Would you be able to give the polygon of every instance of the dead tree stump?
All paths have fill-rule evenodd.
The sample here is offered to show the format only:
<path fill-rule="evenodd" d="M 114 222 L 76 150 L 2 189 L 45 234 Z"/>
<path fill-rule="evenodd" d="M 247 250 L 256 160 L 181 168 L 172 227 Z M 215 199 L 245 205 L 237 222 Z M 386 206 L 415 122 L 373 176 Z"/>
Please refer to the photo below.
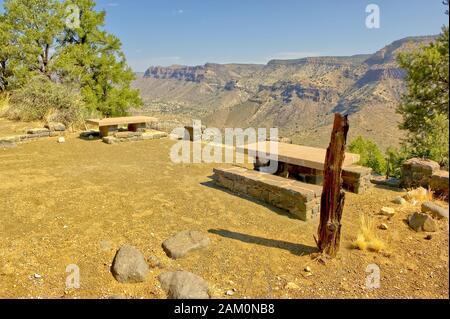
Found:
<path fill-rule="evenodd" d="M 339 114 L 335 114 L 334 127 L 332 132 L 330 145 L 327 151 L 324 173 L 324 180 L 323 191 L 321 199 L 321 206 L 320 223 L 318 233 L 318 247 L 321 252 L 331 257 L 335 257 L 339 249 L 341 232 L 341 219 L 345 201 L 345 193 L 342 189 L 342 168 L 345 156 L 346 143 L 349 127 L 348 118 Z"/>

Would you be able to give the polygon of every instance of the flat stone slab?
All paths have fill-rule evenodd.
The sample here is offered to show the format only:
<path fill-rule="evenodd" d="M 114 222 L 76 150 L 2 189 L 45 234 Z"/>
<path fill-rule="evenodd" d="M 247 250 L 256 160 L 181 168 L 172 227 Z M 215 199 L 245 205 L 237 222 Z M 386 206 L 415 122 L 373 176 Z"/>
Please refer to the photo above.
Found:
<path fill-rule="evenodd" d="M 430 213 L 435 217 L 441 219 L 448 219 L 449 217 L 449 209 L 447 208 L 442 207 L 432 202 L 425 202 L 424 204 L 423 202 L 421 209 L 423 213 Z"/>
<path fill-rule="evenodd" d="M 170 272 L 161 274 L 158 278 L 162 286 L 163 290 L 165 290 L 168 295 L 168 298 L 173 299 L 210 299 L 208 284 L 205 280 L 198 276 L 194 274 L 188 272 L 182 271 L 177 272 Z"/>
<path fill-rule="evenodd" d="M 0 140 L 0 149 L 9 149 L 17 147 L 17 144 L 15 142 L 7 140 Z"/>
<path fill-rule="evenodd" d="M 187 254 L 192 251 L 207 247 L 210 243 L 210 239 L 202 233 L 197 231 L 188 230 L 179 233 L 163 242 L 162 246 L 167 255 L 171 258 L 176 259 L 184 257 Z"/>
<path fill-rule="evenodd" d="M 117 252 L 113 262 L 112 268 L 112 272 L 116 280 L 122 283 L 139 283 L 144 281 L 149 271 L 149 267 L 146 262 L 144 257 L 139 250 L 132 246 L 127 245 L 120 248 Z"/>
<path fill-rule="evenodd" d="M 26 132 L 26 134 L 33 135 L 39 135 L 50 134 L 50 130 L 46 128 L 35 128 L 33 129 L 28 129 Z"/>

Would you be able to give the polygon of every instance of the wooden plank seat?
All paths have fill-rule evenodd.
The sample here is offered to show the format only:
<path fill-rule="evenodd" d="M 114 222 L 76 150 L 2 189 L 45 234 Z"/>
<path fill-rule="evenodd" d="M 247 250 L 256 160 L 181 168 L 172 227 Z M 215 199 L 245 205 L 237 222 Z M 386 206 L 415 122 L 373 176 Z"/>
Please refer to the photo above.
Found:
<path fill-rule="evenodd" d="M 265 173 L 263 173 L 239 167 L 234 167 L 225 169 L 214 169 L 214 174 L 212 178 L 216 183 L 233 192 L 249 196 L 287 211 L 303 221 L 307 221 L 317 217 L 320 213 L 320 204 L 322 191 L 322 187 Z"/>
<path fill-rule="evenodd" d="M 127 125 L 128 131 L 135 132 L 139 131 L 141 129 L 145 129 L 148 123 L 156 122 L 157 120 L 156 118 L 144 116 L 132 116 L 130 117 L 122 117 L 99 119 L 90 119 L 86 121 L 86 123 L 98 126 L 100 131 L 100 136 L 105 137 L 115 133 L 119 131 L 119 126 L 123 125 Z"/>

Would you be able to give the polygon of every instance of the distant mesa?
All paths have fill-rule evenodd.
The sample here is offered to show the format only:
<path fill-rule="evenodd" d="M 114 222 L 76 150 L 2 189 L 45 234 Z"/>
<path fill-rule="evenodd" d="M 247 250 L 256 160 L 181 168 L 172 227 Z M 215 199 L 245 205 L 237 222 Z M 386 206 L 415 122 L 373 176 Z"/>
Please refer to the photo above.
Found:
<path fill-rule="evenodd" d="M 406 90 L 405 73 L 396 62 L 398 54 L 416 49 L 433 41 L 438 36 L 421 36 L 400 39 L 371 54 L 359 54 L 351 56 L 334 56 L 312 57 L 289 60 L 272 60 L 265 64 L 226 64 L 208 63 L 196 66 L 173 65 L 168 67 L 152 66 L 139 78 L 134 82 L 134 86 L 140 90 L 145 102 L 145 109 L 154 114 L 167 114 L 181 121 L 197 118 L 207 125 L 220 128 L 231 127 L 279 127 L 284 136 L 291 138 L 297 143 L 307 143 L 313 146 L 326 147 L 329 140 L 329 133 L 334 111 L 350 115 L 351 132 L 373 140 L 383 148 L 390 146 L 398 147 L 403 133 L 397 128 L 400 117 L 396 112 L 396 108 Z"/>

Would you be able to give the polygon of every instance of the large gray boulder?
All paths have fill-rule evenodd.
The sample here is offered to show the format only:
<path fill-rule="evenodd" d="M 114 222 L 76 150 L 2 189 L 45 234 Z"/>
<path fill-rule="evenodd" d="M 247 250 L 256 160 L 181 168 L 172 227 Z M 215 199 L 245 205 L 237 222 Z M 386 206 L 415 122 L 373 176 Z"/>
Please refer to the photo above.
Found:
<path fill-rule="evenodd" d="M 122 283 L 139 283 L 145 281 L 146 276 L 149 272 L 149 267 L 145 260 L 144 256 L 136 248 L 132 246 L 127 245 L 120 248 L 117 252 L 113 262 L 112 268 L 112 272 L 116 280 Z"/>
<path fill-rule="evenodd" d="M 210 243 L 210 239 L 202 233 L 197 231 L 188 230 L 179 233 L 163 242 L 162 246 L 167 255 L 171 258 L 176 259 L 184 257 L 187 254 L 192 251 L 207 247 Z"/>
<path fill-rule="evenodd" d="M 410 227 L 416 231 L 419 232 L 423 231 L 428 232 L 436 232 L 437 230 L 437 226 L 435 222 L 432 217 L 426 214 L 420 213 L 414 213 L 409 217 L 408 222 Z"/>
<path fill-rule="evenodd" d="M 189 272 L 181 271 L 178 272 L 170 272 L 161 274 L 158 278 L 162 286 L 163 290 L 165 290 L 167 294 L 170 299 L 210 299 L 208 284 L 205 280 L 198 276 Z"/>

